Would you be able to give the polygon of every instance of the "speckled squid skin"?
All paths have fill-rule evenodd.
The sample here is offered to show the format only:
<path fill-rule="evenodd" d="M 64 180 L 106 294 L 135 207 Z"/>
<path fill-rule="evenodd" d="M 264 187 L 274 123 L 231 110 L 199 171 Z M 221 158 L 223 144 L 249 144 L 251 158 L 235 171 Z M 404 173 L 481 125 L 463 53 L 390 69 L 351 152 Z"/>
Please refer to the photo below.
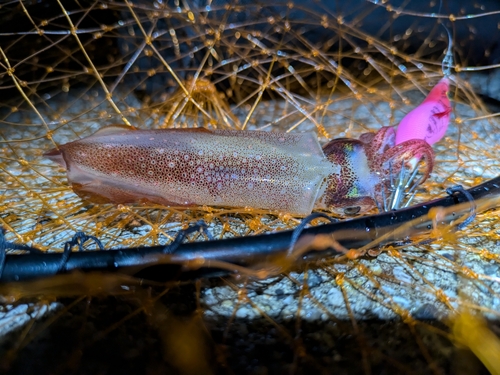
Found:
<path fill-rule="evenodd" d="M 77 195 L 94 202 L 130 203 L 147 201 L 167 205 L 208 205 L 261 208 L 301 215 L 308 215 L 314 208 L 325 209 L 343 216 L 365 212 L 380 205 L 383 195 L 388 193 L 388 177 L 390 168 L 396 174 L 404 162 L 416 152 L 425 157 L 428 163 L 426 177 L 432 168 L 433 150 L 424 140 L 410 140 L 396 146 L 394 128 L 385 127 L 374 133 L 365 133 L 358 139 L 335 139 L 321 149 L 315 133 L 301 133 L 296 134 L 226 130 L 183 129 L 139 130 L 118 125 L 104 128 L 89 137 L 62 145 L 44 155 L 66 167 L 68 179 Z"/>
<path fill-rule="evenodd" d="M 383 127 L 376 133 L 370 132 L 362 134 L 359 139 L 335 139 L 324 146 L 323 150 L 330 163 L 341 165 L 341 172 L 336 175 L 331 175 L 328 181 L 328 185 L 323 195 L 317 203 L 317 208 L 323 208 L 342 216 L 347 216 L 365 212 L 377 207 L 383 207 L 383 200 L 390 195 L 390 173 L 397 176 L 404 163 L 408 163 L 416 154 L 425 159 L 425 168 L 422 182 L 428 177 L 433 168 L 434 158 L 434 153 L 431 146 L 424 140 L 418 139 L 407 140 L 399 144 L 395 145 L 396 131 L 391 127 Z"/>
<path fill-rule="evenodd" d="M 110 126 L 102 129 L 89 137 L 63 145 L 45 155 L 66 167 L 69 182 L 79 195 L 92 201 L 123 203 L 146 201 L 170 205 L 210 205 L 240 207 L 264 208 L 302 215 L 310 214 L 327 177 L 340 172 L 339 166 L 331 164 L 324 156 L 316 137 L 313 133 L 292 134 L 282 133 L 195 129 L 136 130 L 119 126 Z"/>
<path fill-rule="evenodd" d="M 327 189 L 317 204 L 318 208 L 326 209 L 342 216 L 347 213 L 351 208 L 353 214 L 365 212 L 375 207 L 376 203 L 374 199 L 375 188 L 379 182 L 379 177 L 377 173 L 371 170 L 366 153 L 365 145 L 361 140 L 353 139 L 334 139 L 324 147 L 324 152 L 331 162 L 342 166 L 340 174 L 331 176 L 328 182 Z"/>

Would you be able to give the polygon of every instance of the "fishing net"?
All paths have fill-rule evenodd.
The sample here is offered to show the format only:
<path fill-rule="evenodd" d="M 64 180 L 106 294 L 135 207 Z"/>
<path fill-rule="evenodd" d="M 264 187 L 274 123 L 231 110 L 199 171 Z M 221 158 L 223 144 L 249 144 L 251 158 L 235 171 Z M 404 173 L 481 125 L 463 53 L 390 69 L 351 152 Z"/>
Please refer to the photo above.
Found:
<path fill-rule="evenodd" d="M 490 0 L 467 4 L 407 1 L 287 1 L 89 1 L 58 0 L 49 2 L 13 1 L 0 4 L 0 225 L 5 231 L 5 241 L 31 246 L 46 252 L 60 252 L 77 231 L 98 239 L 106 249 L 166 245 L 182 230 L 203 220 L 208 230 L 189 235 L 187 241 L 207 241 L 206 231 L 216 239 L 242 237 L 293 229 L 303 220 L 286 212 L 213 207 L 166 207 L 149 204 L 126 205 L 94 204 L 80 199 L 67 183 L 66 172 L 42 155 L 56 146 L 88 136 L 106 125 L 123 124 L 139 128 L 194 127 L 317 133 L 322 144 L 333 138 L 351 137 L 397 123 L 420 102 L 442 76 L 442 62 L 450 40 L 454 58 L 450 95 L 454 115 L 445 138 L 435 146 L 436 160 L 434 172 L 415 197 L 415 204 L 442 196 L 449 186 L 471 187 L 500 175 L 498 80 L 500 7 Z M 204 279 L 188 283 L 160 284 L 108 273 L 76 274 L 3 289 L 4 365 L 11 373 L 52 373 L 69 369 L 77 373 L 154 373 L 171 369 L 181 373 L 235 372 L 240 373 L 304 372 L 312 368 L 325 373 L 431 372 L 444 374 L 469 365 L 473 374 L 486 370 L 464 347 L 469 346 L 484 364 L 495 355 L 481 355 L 482 340 L 461 336 L 459 330 L 476 324 L 489 333 L 480 319 L 487 317 L 494 330 L 500 307 L 498 213 L 494 197 L 480 204 L 475 221 L 461 230 L 432 221 L 432 242 L 413 241 L 380 248 L 376 256 L 324 261 L 260 279 L 241 269 L 237 277 Z M 264 260 L 260 269 L 272 269 L 277 265 Z M 78 332 L 69 340 L 60 339 L 69 332 Z M 314 226 L 326 223 L 320 217 L 312 222 Z M 87 252 L 98 248 L 89 243 Z"/>

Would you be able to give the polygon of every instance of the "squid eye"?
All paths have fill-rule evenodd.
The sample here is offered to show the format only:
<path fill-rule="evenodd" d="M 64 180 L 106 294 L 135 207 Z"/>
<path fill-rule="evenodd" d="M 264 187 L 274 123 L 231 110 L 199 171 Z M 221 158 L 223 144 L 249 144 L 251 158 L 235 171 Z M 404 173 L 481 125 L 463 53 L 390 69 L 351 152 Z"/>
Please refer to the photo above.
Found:
<path fill-rule="evenodd" d="M 352 216 L 357 214 L 360 212 L 361 208 L 360 206 L 352 206 L 344 209 L 344 214 L 347 216 Z"/>

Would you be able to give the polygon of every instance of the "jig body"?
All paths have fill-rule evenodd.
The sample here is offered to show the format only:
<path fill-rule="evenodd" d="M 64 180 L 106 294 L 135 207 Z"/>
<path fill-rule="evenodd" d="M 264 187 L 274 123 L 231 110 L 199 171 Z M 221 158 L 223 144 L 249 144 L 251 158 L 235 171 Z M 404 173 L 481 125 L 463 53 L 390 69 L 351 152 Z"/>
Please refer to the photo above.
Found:
<path fill-rule="evenodd" d="M 448 97 L 449 85 L 449 79 L 445 76 L 435 85 L 421 104 L 415 108 L 405 116 L 398 126 L 398 130 L 396 138 L 396 145 L 410 139 L 423 139 L 431 145 L 439 141 L 445 134 L 450 120 L 450 116 L 452 111 Z"/>

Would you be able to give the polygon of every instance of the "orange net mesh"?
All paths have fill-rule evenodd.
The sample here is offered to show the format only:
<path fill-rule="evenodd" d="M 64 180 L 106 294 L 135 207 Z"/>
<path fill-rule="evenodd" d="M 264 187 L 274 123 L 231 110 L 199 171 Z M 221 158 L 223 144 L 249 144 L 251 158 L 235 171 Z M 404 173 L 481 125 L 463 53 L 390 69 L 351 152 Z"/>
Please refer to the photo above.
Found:
<path fill-rule="evenodd" d="M 441 9 L 437 3 L 359 1 L 347 6 L 337 2 L 179 1 L 58 1 L 48 2 L 7 1 L 1 6 L 0 61 L 0 224 L 6 231 L 6 240 L 31 245 L 46 251 L 59 251 L 77 230 L 98 237 L 107 248 L 168 244 L 180 229 L 204 219 L 215 238 L 240 237 L 294 228 L 301 220 L 287 212 L 211 207 L 165 207 L 154 205 L 96 205 L 81 200 L 68 185 L 65 171 L 41 156 L 51 148 L 90 135 L 103 126 L 116 123 L 146 128 L 201 126 L 222 129 L 275 130 L 287 132 L 316 131 L 322 143 L 336 137 L 357 137 L 365 131 L 395 124 L 420 102 L 442 75 L 442 61 L 449 42 L 444 23 L 450 30 L 455 61 L 450 95 L 454 115 L 446 136 L 436 147 L 436 169 L 416 198 L 420 203 L 438 196 L 450 185 L 473 186 L 500 174 L 498 103 L 500 96 L 494 85 L 498 70 L 494 41 L 498 39 L 498 6 L 488 1 L 456 9 L 445 1 Z M 90 313 L 82 307 L 85 296 L 117 295 L 124 316 L 105 316 L 95 331 L 100 339 L 81 338 L 90 353 L 98 341 L 134 325 L 160 328 L 161 361 L 151 358 L 150 369 L 164 362 L 184 373 L 200 373 L 221 367 L 259 371 L 285 365 L 300 373 L 307 365 L 322 370 L 354 366 L 353 373 L 370 373 L 383 366 L 402 372 L 415 369 L 436 373 L 448 372 L 455 348 L 449 345 L 451 334 L 445 326 L 455 315 L 468 310 L 496 320 L 500 312 L 499 218 L 495 200 L 489 200 L 467 230 L 453 232 L 446 226 L 432 228 L 437 241 L 427 245 L 383 247 L 376 258 L 332 260 L 263 280 L 246 277 L 244 272 L 237 278 L 182 285 L 151 285 L 148 292 L 133 278 L 102 274 L 74 275 L 4 289 L 5 301 L 37 297 L 41 300 L 19 314 L 33 319 L 16 338 L 8 363 L 17 369 L 16 358 L 24 351 L 31 354 L 49 324 L 35 325 L 34 306 L 49 306 L 54 297 L 72 297 L 49 323 L 64 322 L 69 313 L 88 318 Z M 239 334 L 255 339 L 247 345 L 263 348 L 273 340 L 285 355 L 268 356 L 257 349 L 251 353 L 236 338 Z M 395 346 L 377 347 L 385 338 L 403 341 L 417 358 L 407 361 Z M 241 358 L 266 357 L 265 365 L 229 360 L 230 354 Z M 392 327 L 366 323 L 367 319 L 398 319 Z M 179 291 L 189 294 L 190 308 L 178 308 Z M 75 358 L 59 368 L 82 364 Z M 343 349 L 336 342 L 351 334 Z M 445 324 L 424 322 L 434 318 Z M 192 241 L 205 239 L 194 234 Z"/>

